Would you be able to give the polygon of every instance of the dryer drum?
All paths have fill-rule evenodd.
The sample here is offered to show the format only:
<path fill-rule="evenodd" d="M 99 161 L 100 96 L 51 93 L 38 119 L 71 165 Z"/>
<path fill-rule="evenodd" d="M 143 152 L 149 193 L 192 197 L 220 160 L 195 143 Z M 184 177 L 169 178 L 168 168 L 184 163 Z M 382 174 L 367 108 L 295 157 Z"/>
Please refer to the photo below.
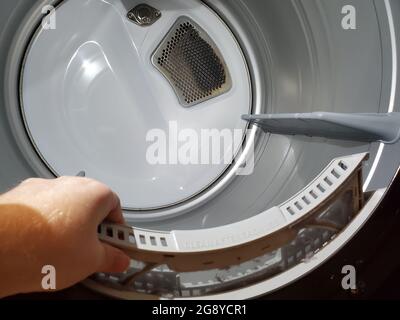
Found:
<path fill-rule="evenodd" d="M 0 146 L 0 192 L 6 191 L 20 181 L 33 176 L 49 178 L 65 175 L 87 176 L 106 183 L 121 197 L 127 226 L 101 224 L 97 232 L 100 239 L 127 252 L 132 259 L 130 269 L 122 274 L 97 274 L 84 282 L 87 287 L 104 294 L 123 299 L 156 299 L 247 299 L 264 295 L 288 285 L 316 269 L 339 251 L 363 226 L 386 196 L 400 166 L 400 122 L 398 98 L 398 42 L 400 35 L 400 3 L 395 0 L 356 0 L 349 6 L 335 0 L 295 1 L 225 0 L 61 0 L 12 0 L 0 2 L 0 75 Z M 193 159 L 212 147 L 199 138 L 204 131 L 218 133 L 224 139 L 213 162 L 181 163 L 179 150 L 191 133 L 197 140 Z M 225 133 L 236 133 L 237 143 Z"/>

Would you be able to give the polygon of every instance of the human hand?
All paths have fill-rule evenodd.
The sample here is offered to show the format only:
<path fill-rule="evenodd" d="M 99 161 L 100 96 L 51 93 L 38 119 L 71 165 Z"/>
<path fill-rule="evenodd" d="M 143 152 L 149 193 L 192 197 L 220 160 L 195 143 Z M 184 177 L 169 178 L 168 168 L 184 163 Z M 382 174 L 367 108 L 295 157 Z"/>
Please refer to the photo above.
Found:
<path fill-rule="evenodd" d="M 64 177 L 53 180 L 30 179 L 0 197 L 0 297 L 14 294 L 41 291 L 42 271 L 43 266 L 48 265 L 54 266 L 56 270 L 56 285 L 58 290 L 74 285 L 92 274 L 96 272 L 103 272 L 116 273 L 125 271 L 129 265 L 130 259 L 121 251 L 99 241 L 97 234 L 97 226 L 105 220 L 115 223 L 124 224 L 119 198 L 106 186 L 91 179 L 72 177 Z"/>

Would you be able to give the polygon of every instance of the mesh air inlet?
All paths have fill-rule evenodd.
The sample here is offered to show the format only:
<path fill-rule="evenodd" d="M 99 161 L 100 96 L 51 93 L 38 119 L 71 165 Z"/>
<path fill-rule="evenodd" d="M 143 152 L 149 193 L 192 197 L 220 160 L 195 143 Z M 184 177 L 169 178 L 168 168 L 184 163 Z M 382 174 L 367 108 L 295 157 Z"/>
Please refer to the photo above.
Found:
<path fill-rule="evenodd" d="M 155 52 L 152 59 L 154 64 L 157 68 L 169 81 L 176 93 L 181 104 L 186 107 L 190 107 L 210 99 L 221 95 L 231 89 L 231 79 L 224 60 L 215 44 L 204 31 L 195 23 L 187 17 L 181 17 L 176 22 Z"/>

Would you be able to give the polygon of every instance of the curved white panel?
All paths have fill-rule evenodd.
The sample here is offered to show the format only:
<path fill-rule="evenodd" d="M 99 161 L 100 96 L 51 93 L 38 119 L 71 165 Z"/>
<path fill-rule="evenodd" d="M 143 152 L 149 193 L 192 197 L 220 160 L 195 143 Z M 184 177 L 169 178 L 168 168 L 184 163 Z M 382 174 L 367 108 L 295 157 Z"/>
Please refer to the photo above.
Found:
<path fill-rule="evenodd" d="M 367 152 L 334 159 L 312 182 L 296 195 L 279 206 L 272 208 L 253 217 L 240 222 L 214 228 L 193 230 L 183 230 L 168 232 L 160 232 L 107 224 L 101 226 L 100 239 L 123 248 L 155 252 L 184 253 L 195 253 L 227 249 L 239 246 L 269 236 L 275 232 L 283 229 L 298 221 L 317 208 L 325 203 L 327 199 L 333 197 L 339 188 L 344 185 L 355 172 L 360 169 L 361 164 L 367 157 Z M 118 236 L 122 233 L 126 233 L 128 229 L 129 234 L 134 236 L 135 240 L 131 241 Z"/>

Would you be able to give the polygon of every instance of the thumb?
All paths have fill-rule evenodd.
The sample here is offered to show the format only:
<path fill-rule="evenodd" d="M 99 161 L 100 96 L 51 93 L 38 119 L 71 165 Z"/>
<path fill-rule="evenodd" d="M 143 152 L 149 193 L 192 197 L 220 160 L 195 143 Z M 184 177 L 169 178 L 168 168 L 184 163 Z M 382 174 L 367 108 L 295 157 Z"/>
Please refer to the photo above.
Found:
<path fill-rule="evenodd" d="M 130 258 L 122 251 L 107 244 L 102 243 L 102 255 L 98 272 L 107 273 L 121 273 L 127 270 L 130 264 Z"/>

